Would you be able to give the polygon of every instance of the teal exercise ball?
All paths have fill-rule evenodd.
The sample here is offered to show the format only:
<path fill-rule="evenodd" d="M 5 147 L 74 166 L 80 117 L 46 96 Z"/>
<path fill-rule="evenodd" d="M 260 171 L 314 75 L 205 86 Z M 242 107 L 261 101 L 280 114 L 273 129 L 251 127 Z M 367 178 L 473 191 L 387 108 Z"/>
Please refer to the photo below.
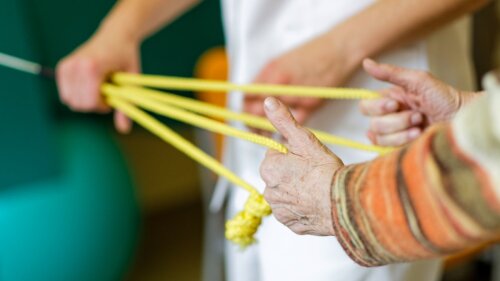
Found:
<path fill-rule="evenodd" d="M 41 181 L 0 189 L 0 281 L 95 281 L 122 280 L 133 255 L 137 239 L 139 213 L 135 192 L 122 157 L 108 130 L 97 124 L 87 121 L 68 121 L 58 126 L 59 163 L 61 168 L 58 176 Z"/>

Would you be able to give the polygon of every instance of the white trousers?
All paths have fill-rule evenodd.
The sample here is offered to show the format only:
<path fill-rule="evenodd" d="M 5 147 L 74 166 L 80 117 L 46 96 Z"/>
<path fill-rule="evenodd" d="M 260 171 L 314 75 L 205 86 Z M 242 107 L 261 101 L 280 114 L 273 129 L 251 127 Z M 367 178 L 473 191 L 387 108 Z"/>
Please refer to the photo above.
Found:
<path fill-rule="evenodd" d="M 244 250 L 230 242 L 226 242 L 226 271 L 227 281 L 347 281 L 428 281 L 439 280 L 441 269 L 440 262 L 435 260 L 404 264 L 399 264 L 373 268 L 362 267 L 353 262 L 345 253 L 334 237 L 299 236 L 294 233 L 274 219 L 272 215 L 265 219 L 258 232 L 257 236 L 258 242 Z M 245 191 L 238 189 L 233 189 L 228 205 L 228 216 L 232 216 L 240 210 L 248 195 Z"/>

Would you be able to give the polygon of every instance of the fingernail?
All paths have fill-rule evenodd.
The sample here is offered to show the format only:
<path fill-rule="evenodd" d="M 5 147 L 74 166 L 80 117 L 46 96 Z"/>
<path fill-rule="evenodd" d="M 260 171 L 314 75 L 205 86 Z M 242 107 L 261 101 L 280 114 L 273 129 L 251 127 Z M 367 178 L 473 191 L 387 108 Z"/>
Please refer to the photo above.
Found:
<path fill-rule="evenodd" d="M 391 100 L 386 103 L 386 109 L 390 111 L 394 111 L 397 110 L 398 107 L 398 103 L 396 101 L 392 100 Z"/>
<path fill-rule="evenodd" d="M 264 104 L 266 109 L 270 111 L 274 111 L 278 109 L 279 105 L 279 104 L 276 98 L 270 97 L 269 97 L 265 99 Z"/>
<path fill-rule="evenodd" d="M 420 133 L 420 129 L 412 129 L 408 132 L 408 136 L 410 140 L 416 139 L 416 138 L 420 136 L 421 132 Z"/>
<path fill-rule="evenodd" d="M 412 126 L 413 125 L 419 125 L 423 120 L 423 118 L 421 114 L 419 113 L 416 113 L 412 114 L 410 118 Z"/>

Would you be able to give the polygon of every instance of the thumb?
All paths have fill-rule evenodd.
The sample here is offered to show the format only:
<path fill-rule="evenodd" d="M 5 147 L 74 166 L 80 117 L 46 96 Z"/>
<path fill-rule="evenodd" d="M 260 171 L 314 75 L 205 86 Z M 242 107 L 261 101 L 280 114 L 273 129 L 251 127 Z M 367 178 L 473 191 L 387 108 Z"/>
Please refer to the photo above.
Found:
<path fill-rule="evenodd" d="M 393 65 L 385 64 L 381 64 L 374 61 L 370 59 L 365 59 L 363 62 L 363 68 L 369 75 L 378 80 L 394 84 L 401 87 L 406 88 L 411 85 L 418 81 L 419 76 L 417 71 L 412 70 L 398 67 Z"/>
<path fill-rule="evenodd" d="M 298 124 L 287 107 L 277 99 L 273 97 L 268 97 L 264 102 L 265 113 L 267 117 L 272 124 L 282 136 L 286 139 L 289 144 L 289 149 L 293 152 L 300 152 L 296 150 L 302 147 L 305 148 L 315 146 L 318 142 L 312 133 Z"/>

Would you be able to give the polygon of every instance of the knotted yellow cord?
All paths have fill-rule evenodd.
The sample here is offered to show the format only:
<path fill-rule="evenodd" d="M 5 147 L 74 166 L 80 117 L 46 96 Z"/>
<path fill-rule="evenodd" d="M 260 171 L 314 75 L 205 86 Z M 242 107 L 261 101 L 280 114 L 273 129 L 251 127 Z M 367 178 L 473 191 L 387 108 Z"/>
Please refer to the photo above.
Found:
<path fill-rule="evenodd" d="M 212 81 L 184 78 L 118 73 L 112 76 L 112 81 L 120 85 L 104 84 L 101 91 L 106 97 L 109 105 L 122 112 L 136 122 L 193 159 L 218 175 L 226 178 L 230 182 L 247 190 L 250 194 L 243 210 L 226 223 L 226 238 L 244 248 L 255 241 L 254 235 L 262 221 L 263 217 L 271 214 L 271 209 L 263 197 L 255 188 L 226 168 L 215 159 L 204 152 L 166 126 L 132 104 L 134 104 L 156 113 L 215 132 L 247 140 L 287 154 L 286 147 L 272 139 L 237 129 L 197 114 L 243 122 L 249 126 L 270 131 L 276 131 L 270 122 L 263 118 L 243 113 L 236 113 L 220 107 L 187 98 L 135 86 L 145 86 L 158 88 L 197 91 L 201 90 L 222 91 L 241 91 L 256 94 L 297 96 L 306 97 L 316 97 L 334 99 L 371 99 L 380 97 L 377 93 L 366 90 L 354 89 L 341 89 L 271 85 L 241 85 L 218 81 Z M 389 152 L 391 148 L 368 145 L 337 137 L 321 131 L 311 130 L 322 142 L 346 146 L 353 148 L 381 153 Z"/>
<path fill-rule="evenodd" d="M 239 212 L 235 217 L 226 223 L 226 238 L 242 247 L 246 247 L 254 242 L 254 236 L 261 222 L 263 217 L 271 214 L 271 209 L 260 193 L 253 187 L 219 163 L 219 162 L 179 135 L 166 126 L 150 116 L 146 113 L 124 100 L 116 97 L 108 93 L 109 89 L 104 88 L 103 93 L 108 96 L 107 101 L 109 105 L 122 112 L 136 122 L 156 135 L 160 138 L 202 165 L 208 168 L 220 176 L 224 177 L 234 184 L 247 190 L 250 194 L 243 211 Z"/>

